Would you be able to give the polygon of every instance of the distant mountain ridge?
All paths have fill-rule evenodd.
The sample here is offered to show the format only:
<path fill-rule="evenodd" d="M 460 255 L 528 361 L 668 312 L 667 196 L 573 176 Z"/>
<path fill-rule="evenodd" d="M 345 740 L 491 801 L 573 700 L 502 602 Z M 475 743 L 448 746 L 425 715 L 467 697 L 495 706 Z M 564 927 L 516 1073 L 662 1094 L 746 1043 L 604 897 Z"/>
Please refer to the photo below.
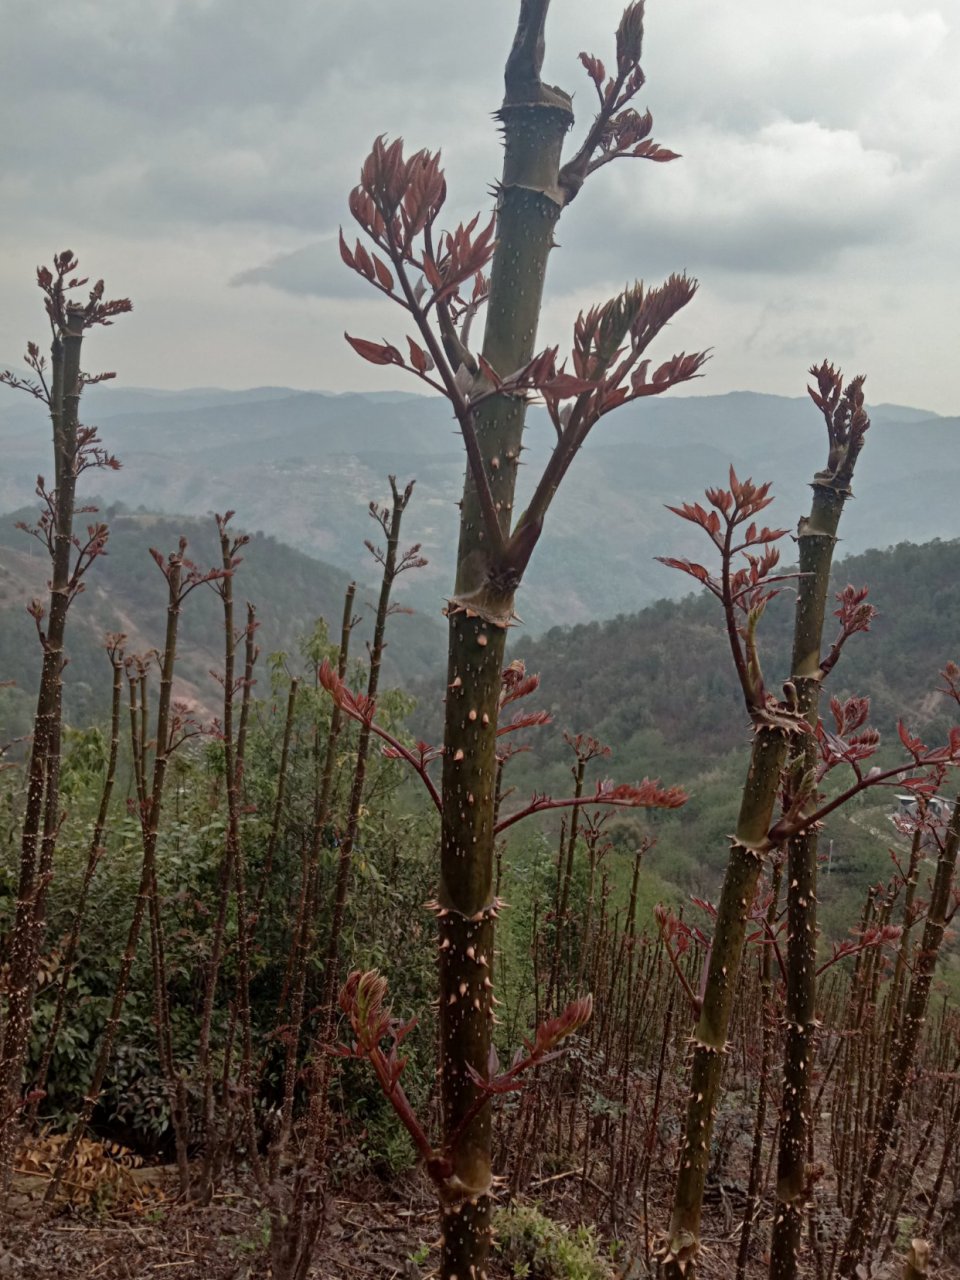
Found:
<path fill-rule="evenodd" d="M 205 388 L 162 392 L 107 384 L 87 389 L 83 417 L 100 425 L 103 437 L 125 464 L 119 475 L 95 480 L 107 500 L 153 511 L 200 513 L 233 506 L 245 527 L 263 531 L 351 573 L 357 570 L 359 544 L 371 534 L 367 503 L 387 496 L 386 474 L 418 481 L 405 523 L 405 537 L 423 544 L 430 568 L 401 586 L 401 594 L 435 617 L 451 585 L 464 457 L 455 423 L 444 400 L 394 392 L 330 394 L 264 386 L 240 392 Z M 560 490 L 517 605 L 530 633 L 632 610 L 682 588 L 652 557 L 692 553 L 695 537 L 664 510 L 664 504 L 698 497 L 705 486 L 722 482 L 732 461 L 739 473 L 773 481 L 780 499 L 770 513 L 775 521 L 791 527 L 805 503 L 805 488 L 824 455 L 824 430 L 808 399 L 735 392 L 717 396 L 663 397 L 628 406 L 600 422 Z M 960 479 L 960 419 L 906 406 L 878 405 L 872 409 L 873 429 L 858 470 L 857 500 L 845 521 L 845 551 L 958 535 L 954 501 Z M 29 503 L 37 473 L 49 469 L 47 426 L 37 403 L 9 395 L 0 398 L 0 439 L 5 463 L 0 478 L 0 510 Z M 532 409 L 525 441 L 527 448 L 517 501 L 520 510 L 551 447 L 552 428 L 542 410 Z"/>

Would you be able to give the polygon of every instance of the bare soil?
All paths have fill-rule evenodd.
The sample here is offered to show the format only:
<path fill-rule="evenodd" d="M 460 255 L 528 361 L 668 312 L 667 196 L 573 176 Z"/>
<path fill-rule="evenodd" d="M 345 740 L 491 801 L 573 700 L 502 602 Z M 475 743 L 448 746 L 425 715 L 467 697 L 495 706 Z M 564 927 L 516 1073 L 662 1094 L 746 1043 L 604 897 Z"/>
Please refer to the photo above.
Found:
<path fill-rule="evenodd" d="M 0 1238 L 0 1280 L 269 1280 L 271 1272 L 267 1250 L 267 1219 L 249 1187 L 238 1185 L 221 1193 L 205 1209 L 176 1202 L 173 1169 L 158 1168 L 133 1171 L 130 1191 L 113 1202 L 78 1209 L 65 1206 L 45 1218 L 40 1209 L 45 1181 L 39 1177 L 17 1177 Z M 310 1275 L 311 1280 L 434 1280 L 439 1258 L 436 1208 L 428 1181 L 416 1170 L 388 1188 L 375 1181 L 329 1195 L 326 1227 Z M 727 1280 L 734 1275 L 740 1220 L 726 1195 L 705 1207 L 699 1280 Z M 620 1250 L 616 1274 L 624 1280 L 644 1280 L 648 1275 L 639 1220 L 619 1229 L 632 1248 Z M 537 1201 L 545 1213 L 557 1220 L 577 1223 L 580 1211 L 573 1179 L 541 1188 L 550 1198 Z M 766 1278 L 770 1205 L 760 1211 L 749 1272 L 750 1280 Z M 930 1275 L 938 1280 L 960 1280 L 960 1251 L 945 1240 L 937 1242 Z M 899 1280 L 903 1273 L 903 1250 L 869 1273 L 873 1280 Z M 511 1270 L 497 1258 L 490 1271 L 490 1280 L 511 1280 Z M 651 1189 L 651 1203 L 667 1204 L 667 1187 Z M 650 1223 L 651 1237 L 664 1224 Z"/>

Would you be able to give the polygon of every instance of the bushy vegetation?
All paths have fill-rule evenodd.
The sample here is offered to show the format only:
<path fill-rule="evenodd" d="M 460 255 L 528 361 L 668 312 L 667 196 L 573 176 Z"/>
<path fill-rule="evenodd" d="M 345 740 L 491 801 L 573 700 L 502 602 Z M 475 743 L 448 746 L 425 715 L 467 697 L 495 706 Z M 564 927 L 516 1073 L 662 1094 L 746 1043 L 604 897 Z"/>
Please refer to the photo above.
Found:
<path fill-rule="evenodd" d="M 495 1216 L 496 1248 L 506 1262 L 514 1280 L 612 1280 L 613 1270 L 600 1256 L 595 1233 L 587 1226 L 571 1231 L 553 1222 L 534 1206 L 512 1206 Z"/>

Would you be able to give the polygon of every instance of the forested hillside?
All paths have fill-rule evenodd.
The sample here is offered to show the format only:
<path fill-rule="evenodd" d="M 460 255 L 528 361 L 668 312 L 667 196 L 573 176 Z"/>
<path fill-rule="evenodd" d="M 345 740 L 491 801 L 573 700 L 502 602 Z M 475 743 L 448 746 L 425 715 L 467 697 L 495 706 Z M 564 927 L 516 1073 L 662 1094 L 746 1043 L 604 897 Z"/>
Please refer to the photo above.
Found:
<path fill-rule="evenodd" d="M 108 507 L 111 530 L 107 555 L 100 559 L 77 603 L 68 648 L 69 670 L 65 683 L 65 711 L 70 724 L 105 718 L 109 705 L 109 668 L 102 647 L 107 632 L 126 633 L 128 652 L 146 652 L 162 644 L 165 610 L 164 582 L 148 550 L 153 546 L 164 555 L 176 550 L 180 535 L 188 539 L 187 556 L 204 569 L 218 562 L 220 549 L 213 517 L 165 516 Z M 243 592 L 259 611 L 257 640 L 264 657 L 287 650 L 295 655 L 321 618 L 332 631 L 338 626 L 349 574 L 295 550 L 258 530 L 242 550 Z M 31 599 L 43 596 L 49 571 L 43 547 L 15 525 L 36 520 L 35 510 L 29 508 L 0 517 L 0 676 L 15 683 L 13 688 L 0 689 L 4 728 L 24 734 L 32 717 L 41 653 L 34 623 L 25 610 Z M 183 617 L 181 661 L 176 692 L 203 712 L 215 704 L 217 693 L 209 673 L 221 660 L 223 622 L 217 597 L 206 587 L 196 593 Z M 388 647 L 384 658 L 387 677 L 394 684 L 436 670 L 443 639 L 437 622 L 417 613 L 398 620 L 403 642 Z M 376 592 L 360 588 L 356 602 L 358 645 L 371 638 Z M 358 571 L 368 574 L 369 555 L 358 540 L 355 550 Z M 375 542 L 380 531 L 368 517 L 364 536 Z M 239 532 L 244 527 L 240 515 L 235 520 Z"/>
<path fill-rule="evenodd" d="M 714 895 L 723 870 L 727 835 L 733 829 L 750 736 L 738 699 L 737 683 L 718 603 L 705 593 L 676 601 L 662 600 L 635 614 L 569 628 L 554 628 L 538 639 L 518 638 L 511 651 L 542 677 L 536 701 L 553 716 L 553 724 L 530 733 L 531 750 L 510 762 L 509 777 L 522 791 L 538 787 L 561 792 L 567 786 L 573 757 L 562 733 L 591 732 L 612 749 L 611 759 L 594 767 L 629 779 L 651 775 L 689 788 L 690 800 L 679 812 L 654 818 L 659 843 L 648 864 L 678 889 Z M 867 586 L 879 612 L 867 634 L 856 636 L 826 688 L 840 697 L 855 693 L 871 698 L 871 722 L 893 748 L 899 719 L 927 740 L 939 740 L 954 720 L 939 674 L 949 661 L 960 659 L 960 541 L 934 542 L 845 557 L 836 567 L 832 586 Z M 888 875 L 894 786 L 861 808 L 851 807 L 830 818 L 823 847 L 831 850 L 831 877 L 823 889 L 826 929 L 842 937 L 867 883 Z M 761 625 L 761 657 L 771 685 L 786 678 L 795 591 L 789 582 L 769 606 Z M 422 692 L 424 728 L 428 728 L 429 694 Z M 672 571 L 658 566 L 666 580 Z"/>
<path fill-rule="evenodd" d="M 543 676 L 539 696 L 560 725 L 581 729 L 585 727 L 616 747 L 620 767 L 638 773 L 696 770 L 744 742 L 745 724 L 737 712 L 736 681 L 719 606 L 704 592 L 678 601 L 662 600 L 637 613 L 568 628 L 553 628 L 538 639 L 519 637 L 512 651 Z M 899 717 L 935 737 L 952 718 L 942 697 L 934 691 L 943 684 L 938 675 L 948 661 L 960 659 L 960 540 L 901 544 L 891 550 L 875 550 L 841 559 L 833 573 L 833 588 L 866 586 L 878 613 L 868 632 L 852 641 L 849 660 L 829 680 L 830 693 L 868 695 L 872 702 L 872 722 L 882 729 L 893 730 Z M 788 581 L 768 607 L 761 624 L 761 658 L 770 683 L 786 678 L 795 591 Z M 560 756 L 557 734 L 542 749 L 550 759 Z M 665 581 L 678 575 L 658 565 Z M 837 630 L 833 619 L 826 633 Z"/>

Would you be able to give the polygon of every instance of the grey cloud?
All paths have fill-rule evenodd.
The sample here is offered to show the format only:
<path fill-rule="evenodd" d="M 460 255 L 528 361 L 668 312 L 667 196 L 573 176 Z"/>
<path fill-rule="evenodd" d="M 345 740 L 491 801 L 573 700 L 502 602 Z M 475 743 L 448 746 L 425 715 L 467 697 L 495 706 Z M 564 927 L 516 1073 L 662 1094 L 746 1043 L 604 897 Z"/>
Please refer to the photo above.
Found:
<path fill-rule="evenodd" d="M 638 275 L 651 279 L 681 268 L 699 276 L 718 271 L 783 276 L 828 270 L 844 250 L 882 241 L 892 244 L 909 237 L 917 220 L 914 185 L 899 178 L 893 158 L 864 150 L 853 135 L 784 124 L 729 145 L 728 166 L 717 134 L 691 135 L 691 149 L 713 153 L 709 169 L 698 165 L 696 155 L 677 162 L 688 168 L 679 190 L 670 191 L 673 175 L 658 164 L 624 162 L 617 180 L 607 172 L 597 174 L 584 194 L 565 212 L 558 229 L 559 248 L 551 261 L 550 288 L 553 293 L 577 292 L 595 282 L 621 283 Z M 234 284 L 262 283 L 293 294 L 337 298 L 372 296 L 359 280 L 342 266 L 334 239 L 311 244 L 238 274 Z M 795 146 L 794 164 L 784 163 L 782 148 Z M 746 182 L 736 173 L 753 165 Z"/>
<path fill-rule="evenodd" d="M 369 298 L 373 296 L 371 288 L 343 264 L 335 241 L 328 240 L 307 245 L 292 252 L 279 255 L 262 264 L 237 273 L 230 281 L 232 286 L 265 285 L 294 295 L 317 296 L 338 299 Z"/>
<path fill-rule="evenodd" d="M 442 147 L 452 197 L 446 224 L 490 206 L 486 190 L 500 168 L 499 143 L 489 116 L 500 100 L 502 68 L 516 14 L 516 0 L 367 0 L 362 9 L 347 0 L 95 0 L 9 0 L 0 50 L 0 109 L 6 121 L 0 235 L 11 272 L 17 243 L 44 241 L 105 245 L 108 259 L 96 268 L 111 276 L 110 243 L 122 242 L 125 265 L 162 240 L 174 270 L 180 241 L 212 264 L 191 281 L 210 323 L 231 324 L 242 296 L 226 283 L 269 286 L 250 300 L 275 315 L 309 297 L 343 302 L 364 296 L 364 287 L 340 264 L 332 236 L 346 216 L 345 199 L 374 134 L 404 135 L 410 147 Z M 642 104 L 652 109 L 657 140 L 685 153 L 678 165 L 621 164 L 597 175 L 560 224 L 561 249 L 551 265 L 550 296 L 606 292 L 637 275 L 651 280 L 684 267 L 736 300 L 771 286 L 785 295 L 840 288 L 854 269 L 890 283 L 905 313 L 932 327 L 930 298 L 951 264 L 956 132 L 960 125 L 954 68 L 960 55 L 960 23 L 943 0 L 817 0 L 790 10 L 758 0 L 711 6 L 699 0 L 649 5 Z M 544 77 L 575 92 L 574 146 L 596 105 L 576 54 L 583 48 L 610 61 L 621 0 L 595 0 L 594 5 L 553 5 Z M 128 284 L 143 310 L 161 306 L 142 277 Z M 0 317 L 0 341 L 16 350 L 17 328 Z M 336 330 L 336 307 L 320 307 L 316 317 Z M 5 268 L 0 287 L 14 297 Z"/>

